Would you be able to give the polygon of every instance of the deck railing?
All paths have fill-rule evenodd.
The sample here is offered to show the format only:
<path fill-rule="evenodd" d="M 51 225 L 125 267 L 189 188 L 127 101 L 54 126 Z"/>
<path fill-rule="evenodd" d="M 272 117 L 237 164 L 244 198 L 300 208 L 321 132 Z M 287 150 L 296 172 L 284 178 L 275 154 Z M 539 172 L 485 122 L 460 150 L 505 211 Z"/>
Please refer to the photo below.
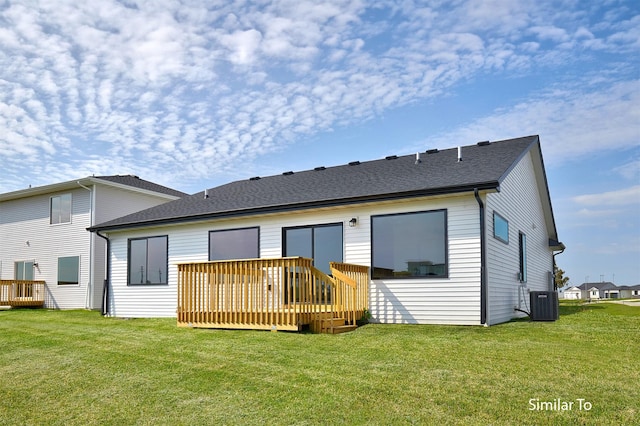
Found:
<path fill-rule="evenodd" d="M 368 268 L 340 263 L 332 264 L 332 278 L 314 267 L 312 259 L 297 257 L 261 259 L 184 263 L 178 265 L 178 325 L 208 328 L 239 328 L 285 330 L 299 330 L 302 326 L 329 315 L 340 316 L 349 324 L 355 324 L 366 307 L 366 298 L 362 299 L 368 285 Z"/>
<path fill-rule="evenodd" d="M 45 281 L 10 280 L 0 280 L 0 306 L 28 307 L 31 306 L 35 307 L 44 305 L 45 289 Z"/>

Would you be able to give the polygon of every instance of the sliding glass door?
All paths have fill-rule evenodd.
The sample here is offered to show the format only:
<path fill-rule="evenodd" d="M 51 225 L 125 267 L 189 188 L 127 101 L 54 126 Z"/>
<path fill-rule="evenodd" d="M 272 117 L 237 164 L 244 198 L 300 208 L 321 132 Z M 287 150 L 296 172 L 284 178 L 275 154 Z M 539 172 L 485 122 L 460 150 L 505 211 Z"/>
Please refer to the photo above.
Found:
<path fill-rule="evenodd" d="M 311 226 L 290 228 L 284 228 L 284 256 L 299 256 L 313 259 L 315 267 L 329 275 L 330 273 L 329 262 L 343 262 L 343 232 L 342 223 L 337 224 L 315 225 Z"/>
<path fill-rule="evenodd" d="M 329 262 L 343 262 L 343 232 L 342 223 L 337 224 L 315 225 L 311 226 L 283 228 L 283 256 L 299 256 L 313 259 L 315 267 L 328 275 L 331 274 Z M 290 303 L 291 295 L 297 295 L 294 302 L 299 302 L 300 283 L 299 271 L 287 271 L 287 289 L 284 295 L 285 303 Z M 331 302 L 330 288 L 323 283 L 314 283 L 312 291 L 323 304 Z"/>

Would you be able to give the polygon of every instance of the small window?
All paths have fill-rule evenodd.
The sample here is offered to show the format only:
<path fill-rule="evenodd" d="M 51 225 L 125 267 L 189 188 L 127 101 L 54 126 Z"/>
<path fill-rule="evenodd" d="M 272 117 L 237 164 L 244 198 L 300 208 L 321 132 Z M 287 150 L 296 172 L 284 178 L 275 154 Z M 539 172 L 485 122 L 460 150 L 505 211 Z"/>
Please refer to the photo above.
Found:
<path fill-rule="evenodd" d="M 372 278 L 376 279 L 421 277 L 434 278 L 448 277 L 447 250 L 447 210 L 442 210 L 386 215 L 372 216 Z"/>
<path fill-rule="evenodd" d="M 62 257 L 58 258 L 58 285 L 74 285 L 79 283 L 79 256 L 73 256 L 71 257 Z"/>
<path fill-rule="evenodd" d="M 520 231 L 519 236 L 519 279 L 522 283 L 527 281 L 527 256 L 526 239 L 526 235 Z"/>
<path fill-rule="evenodd" d="M 252 259 L 259 258 L 259 227 L 226 230 L 212 231 L 209 232 L 209 261 L 220 260 L 247 259 Z"/>
<path fill-rule="evenodd" d="M 129 270 L 128 272 L 130 285 L 144 285 L 167 284 L 168 256 L 168 236 L 153 237 L 134 239 L 129 239 Z"/>
<path fill-rule="evenodd" d="M 51 197 L 50 202 L 50 224 L 54 224 L 71 223 L 72 198 L 71 194 L 63 194 L 63 195 Z"/>
<path fill-rule="evenodd" d="M 493 214 L 494 238 L 495 238 L 507 244 L 509 243 L 509 224 L 507 220 L 497 213 L 495 211 Z"/>

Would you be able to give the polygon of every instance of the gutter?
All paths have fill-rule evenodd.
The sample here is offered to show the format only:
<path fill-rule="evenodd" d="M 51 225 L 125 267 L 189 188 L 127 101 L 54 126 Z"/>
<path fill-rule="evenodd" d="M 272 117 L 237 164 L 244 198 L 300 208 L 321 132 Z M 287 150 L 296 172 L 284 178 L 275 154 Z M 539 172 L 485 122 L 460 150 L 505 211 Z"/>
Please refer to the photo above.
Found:
<path fill-rule="evenodd" d="M 487 314 L 487 293 L 488 295 L 486 272 L 486 230 L 485 207 L 480 197 L 478 188 L 474 188 L 474 195 L 479 206 L 480 234 L 481 265 L 480 275 L 480 309 L 481 307 L 480 320 L 481 324 L 486 326 Z"/>
<path fill-rule="evenodd" d="M 110 260 L 110 242 L 109 238 L 101 234 L 100 235 L 100 231 L 95 231 L 96 235 L 102 238 L 106 241 L 106 269 L 104 282 L 103 287 L 102 301 L 101 308 L 101 314 L 106 317 L 109 313 L 110 282 L 111 263 Z"/>
<path fill-rule="evenodd" d="M 155 219 L 144 220 L 122 223 L 99 225 L 87 229 L 92 232 L 99 230 L 106 231 L 126 229 L 194 222 L 234 217 L 250 216 L 260 214 L 286 213 L 292 211 L 320 208 L 334 207 L 384 201 L 389 201 L 429 196 L 447 195 L 479 190 L 499 190 L 500 182 L 496 181 L 490 181 L 470 186 L 463 186 L 447 187 L 429 190 L 410 191 L 397 193 L 352 197 L 335 200 L 327 200 L 303 202 L 292 204 L 287 204 L 252 207 L 233 210 L 206 212 L 181 216 L 163 217 Z"/>

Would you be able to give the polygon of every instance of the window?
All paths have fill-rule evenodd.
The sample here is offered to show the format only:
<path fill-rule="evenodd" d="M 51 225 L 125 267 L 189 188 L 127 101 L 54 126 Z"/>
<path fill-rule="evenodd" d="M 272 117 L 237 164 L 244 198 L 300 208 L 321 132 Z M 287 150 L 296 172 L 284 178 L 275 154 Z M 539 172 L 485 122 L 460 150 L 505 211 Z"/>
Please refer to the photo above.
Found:
<path fill-rule="evenodd" d="M 507 244 L 509 243 L 509 224 L 507 220 L 498 214 L 499 213 L 494 212 L 493 215 L 494 239 L 495 238 Z"/>
<path fill-rule="evenodd" d="M 16 280 L 21 280 L 34 281 L 34 261 L 17 261 L 14 265 L 14 276 Z"/>
<path fill-rule="evenodd" d="M 519 279 L 522 283 L 527 281 L 527 256 L 526 239 L 526 235 L 520 231 L 519 236 Z"/>
<path fill-rule="evenodd" d="M 209 260 L 255 259 L 253 258 L 259 258 L 259 227 L 235 229 L 230 230 L 212 231 L 209 232 Z"/>
<path fill-rule="evenodd" d="M 446 210 L 386 215 L 372 216 L 372 279 L 416 277 L 448 277 L 447 252 L 447 215 Z"/>
<path fill-rule="evenodd" d="M 284 241 L 284 256 L 299 256 L 313 259 L 315 267 L 329 275 L 330 273 L 329 262 L 343 262 L 343 228 L 342 223 L 335 224 L 318 225 L 303 227 L 285 228 L 283 237 Z"/>
<path fill-rule="evenodd" d="M 71 218 L 72 198 L 71 194 L 63 194 L 63 195 L 51 197 L 50 202 L 50 224 L 56 224 L 69 223 L 71 222 Z"/>
<path fill-rule="evenodd" d="M 134 239 L 129 239 L 129 284 L 134 285 L 157 284 L 167 284 L 168 256 L 168 236 L 153 237 Z"/>
<path fill-rule="evenodd" d="M 58 285 L 71 285 L 79 283 L 79 256 L 74 256 L 72 257 L 62 257 L 58 258 Z"/>

